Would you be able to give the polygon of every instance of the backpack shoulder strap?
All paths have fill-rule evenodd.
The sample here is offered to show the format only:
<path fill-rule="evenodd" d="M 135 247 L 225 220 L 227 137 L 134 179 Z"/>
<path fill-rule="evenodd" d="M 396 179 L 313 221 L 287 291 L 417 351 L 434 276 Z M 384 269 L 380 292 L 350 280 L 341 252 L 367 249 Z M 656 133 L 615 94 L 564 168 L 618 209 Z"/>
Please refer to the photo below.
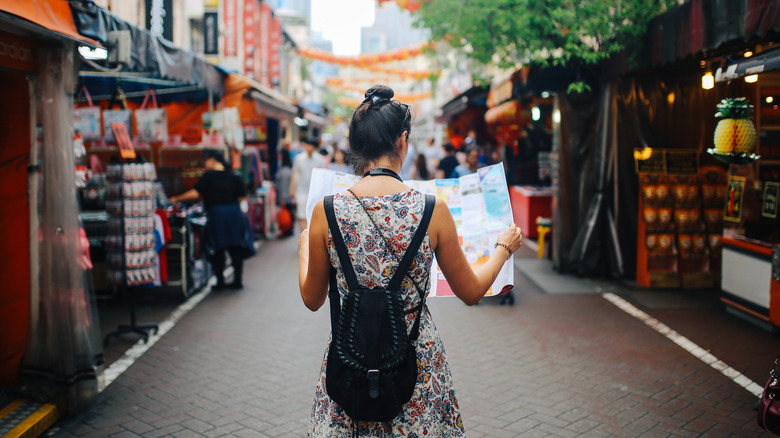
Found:
<path fill-rule="evenodd" d="M 338 255 L 343 272 L 350 290 L 355 290 L 360 288 L 357 278 L 354 272 L 353 266 L 347 251 L 347 247 L 342 235 L 336 218 L 333 204 L 334 196 L 330 195 L 324 198 L 324 208 L 334 245 Z"/>
<path fill-rule="evenodd" d="M 420 246 L 426 234 L 428 227 L 435 205 L 435 195 L 425 195 L 425 204 L 422 218 L 412 240 L 407 249 L 401 261 L 388 286 L 388 290 L 399 290 L 401 282 L 408 271 L 415 256 L 416 256 Z"/>

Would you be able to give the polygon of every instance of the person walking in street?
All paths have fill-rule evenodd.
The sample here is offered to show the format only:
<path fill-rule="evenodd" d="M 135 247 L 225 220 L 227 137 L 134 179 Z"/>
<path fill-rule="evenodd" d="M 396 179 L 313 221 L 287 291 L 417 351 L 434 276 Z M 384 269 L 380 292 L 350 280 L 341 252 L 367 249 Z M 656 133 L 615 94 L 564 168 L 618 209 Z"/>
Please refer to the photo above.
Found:
<path fill-rule="evenodd" d="M 332 161 L 328 165 L 328 169 L 349 174 L 353 173 L 352 167 L 346 163 L 346 153 L 340 148 L 334 143 L 333 150 Z"/>
<path fill-rule="evenodd" d="M 451 177 L 456 178 L 474 173 L 475 173 L 480 166 L 480 150 L 476 147 L 470 147 L 466 152 L 466 158 L 464 163 L 457 166 L 453 171 Z"/>
<path fill-rule="evenodd" d="M 300 229 L 303 230 L 307 228 L 306 208 L 307 204 L 312 172 L 316 168 L 325 168 L 325 162 L 324 157 L 317 151 L 318 139 L 311 138 L 302 142 L 305 152 L 296 154 L 293 162 L 290 192 L 294 197 L 294 201 L 296 205 L 296 216 L 299 222 Z"/>
<path fill-rule="evenodd" d="M 281 237 L 287 237 L 293 235 L 293 224 L 292 213 L 294 209 L 290 190 L 291 186 L 292 172 L 292 160 L 290 156 L 290 151 L 286 148 L 282 148 L 279 153 L 280 161 L 280 166 L 275 175 L 275 182 L 277 193 L 277 204 L 279 208 L 277 223 Z"/>
<path fill-rule="evenodd" d="M 243 288 L 242 280 L 244 259 L 255 254 L 253 235 L 247 219 L 240 207 L 241 200 L 247 196 L 247 188 L 241 177 L 230 169 L 221 152 L 214 150 L 210 150 L 205 153 L 205 163 L 206 171 L 195 184 L 194 188 L 184 193 L 170 198 L 171 202 L 193 201 L 202 198 L 207 215 L 206 232 L 206 246 L 217 283 L 213 289 L 220 290 L 228 288 L 235 289 Z M 233 282 L 228 285 L 225 281 L 223 273 L 226 261 L 226 251 L 230 256 L 234 270 Z"/>
<path fill-rule="evenodd" d="M 441 159 L 437 167 L 437 173 L 436 178 L 441 179 L 450 178 L 454 170 L 459 164 L 459 163 L 455 154 L 455 150 L 454 146 L 450 143 L 446 143 L 444 147 L 445 153 L 445 157 Z"/>
<path fill-rule="evenodd" d="M 383 437 L 412 436 L 449 437 L 464 436 L 464 430 L 450 371 L 442 342 L 427 306 L 420 308 L 421 294 L 429 293 L 432 262 L 434 255 L 454 294 L 466 304 L 473 305 L 483 297 L 509 256 L 522 245 L 522 231 L 513 224 L 498 236 L 495 248 L 487 262 L 475 269 L 468 262 L 459 244 L 455 223 L 445 202 L 436 198 L 428 228 L 400 290 L 407 332 L 413 327 L 419 313 L 419 336 L 414 347 L 417 363 L 417 378 L 411 398 L 392 420 L 385 422 L 355 421 L 328 395 L 326 383 L 328 364 L 328 350 L 323 359 L 310 420 L 309 437 L 347 437 L 356 429 L 359 436 Z M 408 151 L 408 137 L 411 127 L 411 116 L 408 105 L 393 100 L 394 91 L 387 86 L 374 86 L 366 92 L 366 98 L 356 109 L 351 120 L 349 141 L 356 173 L 363 177 L 347 191 L 333 196 L 333 209 L 338 229 L 347 245 L 348 255 L 354 265 L 358 282 L 365 288 L 387 287 L 398 257 L 404 254 L 421 222 L 427 196 L 405 184 L 398 175 Z M 335 277 L 342 306 L 347 296 L 347 283 L 327 220 L 323 200 L 315 205 L 310 228 L 301 232 L 299 240 L 299 288 L 305 307 L 317 311 L 328 297 L 330 270 L 335 268 Z M 386 243 L 382 236 L 392 236 Z"/>
<path fill-rule="evenodd" d="M 445 155 L 444 151 L 441 145 L 437 145 L 432 137 L 428 137 L 426 140 L 426 144 L 423 149 L 422 154 L 425 155 L 428 168 L 428 173 L 431 178 L 435 175 L 438 165 L 440 161 Z"/>

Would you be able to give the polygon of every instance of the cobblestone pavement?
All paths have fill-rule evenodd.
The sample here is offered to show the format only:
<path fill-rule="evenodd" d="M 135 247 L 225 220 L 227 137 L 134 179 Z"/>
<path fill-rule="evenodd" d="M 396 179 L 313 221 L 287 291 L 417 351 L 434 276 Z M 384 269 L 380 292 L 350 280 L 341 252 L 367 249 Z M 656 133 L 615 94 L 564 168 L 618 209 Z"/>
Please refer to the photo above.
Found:
<path fill-rule="evenodd" d="M 501 306 L 496 298 L 488 298 L 472 308 L 447 297 L 428 301 L 448 353 L 468 437 L 755 437 L 763 435 L 755 420 L 755 396 L 598 294 L 543 293 L 527 277 L 516 271 L 516 305 Z M 246 262 L 245 290 L 211 293 L 101 393 L 95 406 L 78 418 L 61 421 L 48 434 L 57 437 L 305 437 L 317 375 L 329 332 L 327 305 L 315 314 L 303 307 L 297 288 L 297 239 L 265 241 L 257 256 Z M 756 382 L 762 385 L 779 344 L 777 337 L 725 312 L 714 293 L 652 292 L 616 286 L 613 291 Z M 519 257 L 535 256 L 526 248 Z"/>

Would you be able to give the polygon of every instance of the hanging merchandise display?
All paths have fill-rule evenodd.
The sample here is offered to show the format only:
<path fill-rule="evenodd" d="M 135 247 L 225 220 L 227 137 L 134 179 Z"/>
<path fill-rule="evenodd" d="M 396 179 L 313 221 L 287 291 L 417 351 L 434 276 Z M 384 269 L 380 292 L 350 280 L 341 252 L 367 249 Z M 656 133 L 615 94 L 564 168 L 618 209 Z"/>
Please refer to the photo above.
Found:
<path fill-rule="evenodd" d="M 150 87 L 140 107 L 134 111 L 137 134 L 137 138 L 141 141 L 150 143 L 153 142 L 165 142 L 168 137 L 167 110 L 158 106 L 156 92 Z M 151 102 L 151 108 L 147 109 L 147 105 Z"/>
<path fill-rule="evenodd" d="M 118 285 L 136 286 L 153 283 L 157 275 L 154 263 L 156 259 L 154 229 L 155 225 L 154 216 L 155 207 L 153 199 L 155 172 L 153 163 L 141 164 L 114 164 L 107 166 L 107 178 L 109 182 L 106 193 L 106 212 L 109 214 L 107 244 L 108 279 L 111 284 Z"/>
<path fill-rule="evenodd" d="M 99 106 L 94 105 L 86 86 L 81 89 L 87 101 L 87 107 L 74 108 L 74 131 L 78 133 L 84 141 L 93 141 L 98 140 L 102 137 L 101 132 L 101 110 Z"/>
<path fill-rule="evenodd" d="M 132 110 L 128 109 L 110 110 L 111 109 L 103 111 L 103 124 L 104 138 L 106 143 L 117 143 L 112 127 L 112 123 L 120 123 L 124 125 L 128 133 L 132 132 Z"/>
<path fill-rule="evenodd" d="M 749 164 L 761 157 L 753 153 L 757 140 L 755 127 L 752 120 L 753 105 L 744 97 L 725 98 L 717 105 L 718 111 L 714 116 L 724 118 L 718 122 L 714 135 L 714 148 L 707 151 L 720 161 L 729 164 Z"/>

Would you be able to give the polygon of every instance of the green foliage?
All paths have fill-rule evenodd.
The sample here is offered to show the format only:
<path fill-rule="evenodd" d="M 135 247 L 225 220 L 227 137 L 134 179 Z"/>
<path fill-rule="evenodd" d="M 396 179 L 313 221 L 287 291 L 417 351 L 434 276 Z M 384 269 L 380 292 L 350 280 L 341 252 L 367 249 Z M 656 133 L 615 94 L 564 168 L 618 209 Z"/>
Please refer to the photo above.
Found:
<path fill-rule="evenodd" d="M 434 41 L 444 40 L 481 64 L 509 68 L 521 63 L 533 62 L 545 65 L 595 64 L 640 41 L 650 19 L 679 2 L 678 0 L 429 0 L 414 14 L 417 26 L 428 29 Z"/>
<path fill-rule="evenodd" d="M 587 83 L 583 81 L 577 81 L 569 84 L 567 89 L 567 93 L 572 94 L 582 94 L 591 91 L 591 87 Z"/>
<path fill-rule="evenodd" d="M 715 115 L 715 117 L 721 117 L 727 119 L 752 119 L 753 105 L 744 97 L 739 97 L 737 98 L 724 98 L 716 105 L 719 111 Z"/>

